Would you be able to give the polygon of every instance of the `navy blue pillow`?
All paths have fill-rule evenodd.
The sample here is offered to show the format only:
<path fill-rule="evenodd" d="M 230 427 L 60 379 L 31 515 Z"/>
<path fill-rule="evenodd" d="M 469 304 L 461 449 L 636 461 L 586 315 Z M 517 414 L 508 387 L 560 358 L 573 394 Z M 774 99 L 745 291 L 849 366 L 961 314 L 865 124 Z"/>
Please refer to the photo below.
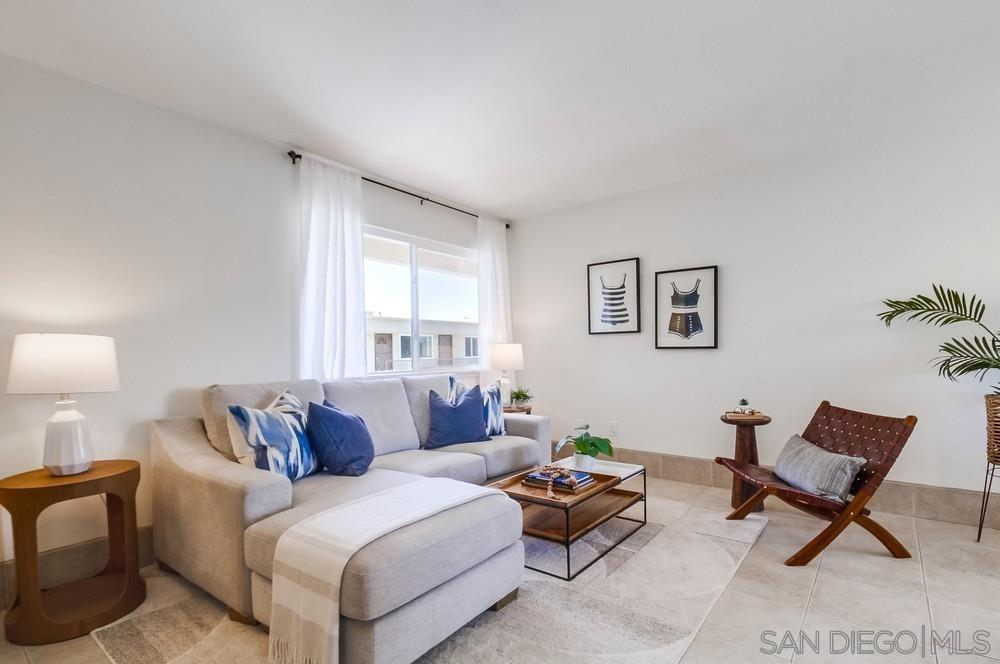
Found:
<path fill-rule="evenodd" d="M 453 404 L 433 390 L 429 392 L 430 415 L 430 428 L 426 448 L 436 448 L 461 443 L 485 441 L 490 439 L 486 432 L 486 426 L 483 414 L 483 401 L 480 387 L 477 385 L 461 393 Z"/>
<path fill-rule="evenodd" d="M 320 463 L 325 467 L 327 472 L 337 475 L 360 476 L 366 472 L 374 457 L 374 449 L 373 440 L 366 424 L 360 416 L 340 410 L 326 400 L 323 405 L 309 403 L 306 432 L 311 446 Z"/>

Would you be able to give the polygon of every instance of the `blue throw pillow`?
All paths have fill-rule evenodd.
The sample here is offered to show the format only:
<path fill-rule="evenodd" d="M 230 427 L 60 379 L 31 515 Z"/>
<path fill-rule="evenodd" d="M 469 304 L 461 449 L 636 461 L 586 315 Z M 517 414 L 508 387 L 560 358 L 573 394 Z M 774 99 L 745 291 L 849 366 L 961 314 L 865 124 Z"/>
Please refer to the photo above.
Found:
<path fill-rule="evenodd" d="M 284 475 L 293 481 L 313 473 L 319 468 L 306 434 L 306 413 L 301 403 L 289 392 L 285 391 L 265 409 L 257 409 L 234 405 L 227 405 L 227 425 L 236 458 L 241 463 Z"/>
<path fill-rule="evenodd" d="M 484 441 L 489 440 L 483 416 L 483 404 L 481 391 L 478 385 L 459 395 L 454 405 L 433 390 L 429 392 L 430 415 L 430 427 L 426 448 L 431 449 L 453 444 Z"/>
<path fill-rule="evenodd" d="M 503 408 L 503 401 L 501 391 L 496 383 L 488 385 L 482 392 L 483 402 L 483 414 L 488 436 L 506 435 Z M 466 391 L 466 387 L 453 376 L 449 376 L 449 390 L 448 399 L 452 404 L 456 403 L 458 396 Z"/>
<path fill-rule="evenodd" d="M 319 461 L 329 473 L 337 475 L 360 476 L 366 472 L 374 457 L 374 449 L 373 440 L 366 424 L 360 416 L 341 410 L 326 400 L 323 405 L 309 403 L 308 419 L 306 431 L 311 445 Z"/>

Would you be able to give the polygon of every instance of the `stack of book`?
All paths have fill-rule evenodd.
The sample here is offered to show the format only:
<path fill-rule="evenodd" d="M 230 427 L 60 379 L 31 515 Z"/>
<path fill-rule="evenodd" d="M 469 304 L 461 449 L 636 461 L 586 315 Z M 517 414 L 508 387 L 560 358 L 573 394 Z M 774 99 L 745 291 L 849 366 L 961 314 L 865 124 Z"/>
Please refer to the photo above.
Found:
<path fill-rule="evenodd" d="M 575 488 L 567 477 L 559 477 L 553 481 L 553 489 L 561 491 L 571 492 L 575 493 L 594 483 L 594 479 L 590 474 L 582 471 L 572 470 L 568 471 L 576 480 Z M 530 486 L 547 487 L 550 479 L 548 475 L 543 472 L 537 471 L 528 475 L 523 481 L 523 483 Z"/>

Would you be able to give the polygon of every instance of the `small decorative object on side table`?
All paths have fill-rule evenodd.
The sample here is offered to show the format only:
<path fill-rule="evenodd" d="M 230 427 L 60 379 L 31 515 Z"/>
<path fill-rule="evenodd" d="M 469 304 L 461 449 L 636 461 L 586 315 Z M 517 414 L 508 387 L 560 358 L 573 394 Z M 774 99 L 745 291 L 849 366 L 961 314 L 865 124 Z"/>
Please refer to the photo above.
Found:
<path fill-rule="evenodd" d="M 75 475 L 53 476 L 48 470 L 40 469 L 0 479 L 0 504 L 10 512 L 13 525 L 14 550 L 17 576 L 17 601 L 3 619 L 8 642 L 22 645 L 38 645 L 67 640 L 86 634 L 127 614 L 142 604 L 146 596 L 145 584 L 139 573 L 135 494 L 140 476 L 139 462 L 130 460 L 94 461 L 89 470 Z M 38 515 L 50 505 L 67 500 L 106 493 L 109 548 L 109 560 L 103 571 L 96 576 L 42 590 L 39 578 L 36 522 Z"/>
<path fill-rule="evenodd" d="M 749 414 L 738 412 L 726 412 L 720 418 L 722 422 L 736 426 L 736 441 L 734 458 L 738 461 L 756 465 L 759 463 L 755 431 L 755 427 L 767 425 L 771 421 L 770 417 L 762 414 L 758 411 L 753 411 Z M 732 485 L 731 506 L 735 508 L 744 503 L 755 492 L 756 488 L 734 476 Z M 759 504 L 753 511 L 763 511 L 763 505 Z M 749 408 L 748 404 L 740 407 Z"/>
<path fill-rule="evenodd" d="M 531 409 L 530 402 L 534 399 L 527 388 L 517 388 L 511 390 L 510 396 L 511 402 L 509 406 L 510 412 L 522 412 L 527 414 L 531 414 Z"/>

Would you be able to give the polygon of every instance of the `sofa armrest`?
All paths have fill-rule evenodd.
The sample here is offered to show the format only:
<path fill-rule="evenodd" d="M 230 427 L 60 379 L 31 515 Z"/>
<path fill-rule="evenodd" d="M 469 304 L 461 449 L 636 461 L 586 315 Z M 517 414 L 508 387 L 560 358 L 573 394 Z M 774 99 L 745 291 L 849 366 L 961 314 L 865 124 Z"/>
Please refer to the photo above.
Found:
<path fill-rule="evenodd" d="M 251 524 L 290 507 L 292 503 L 291 481 L 286 477 L 226 459 L 211 446 L 200 419 L 186 418 L 156 421 L 152 424 L 151 441 L 153 492 L 153 531 L 154 549 L 156 558 L 243 615 L 251 615 L 250 573 L 245 563 L 243 545 L 244 530 Z"/>
<path fill-rule="evenodd" d="M 505 428 L 508 435 L 519 436 L 536 440 L 539 445 L 539 463 L 543 465 L 550 463 L 552 459 L 552 448 L 550 419 L 546 416 L 539 416 L 520 413 L 504 413 Z"/>

